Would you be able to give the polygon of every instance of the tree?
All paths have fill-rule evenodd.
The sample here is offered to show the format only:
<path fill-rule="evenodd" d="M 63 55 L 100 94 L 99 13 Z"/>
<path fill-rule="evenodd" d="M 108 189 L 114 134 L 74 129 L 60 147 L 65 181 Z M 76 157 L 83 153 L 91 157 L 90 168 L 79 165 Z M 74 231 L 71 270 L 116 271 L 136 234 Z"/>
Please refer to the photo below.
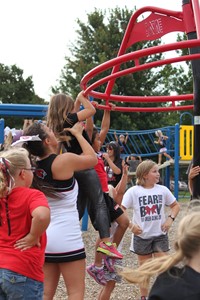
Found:
<path fill-rule="evenodd" d="M 87 25 L 79 20 L 77 22 L 79 26 L 77 33 L 78 37 L 76 43 L 72 43 L 70 47 L 71 57 L 65 57 L 66 63 L 61 73 L 61 77 L 58 82 L 58 85 L 52 88 L 52 93 L 59 92 L 70 93 L 74 98 L 80 90 L 80 82 L 82 78 L 88 71 L 102 63 L 116 57 L 128 23 L 133 12 L 126 9 L 115 8 L 109 11 L 109 15 L 104 11 L 95 9 L 94 13 L 88 14 Z M 128 75 L 117 79 L 113 89 L 112 94 L 124 95 L 147 96 L 168 95 L 173 91 L 177 91 L 177 85 L 184 81 L 185 72 L 183 68 L 166 65 L 155 70 L 150 69 Z M 168 125 L 174 125 L 177 121 L 180 114 L 174 113 L 160 113 L 158 118 L 158 113 L 125 113 L 116 112 L 111 114 L 111 124 L 112 128 L 117 129 L 133 130 L 160 127 Z M 154 41 L 148 41 L 140 42 L 130 47 L 127 52 L 131 52 L 140 49 L 159 45 L 161 42 L 159 39 Z M 159 60 L 163 58 L 163 54 L 159 53 L 150 57 L 141 59 L 140 64 L 146 62 Z M 128 68 L 134 65 L 132 61 L 122 64 L 121 69 Z M 97 111 L 95 118 L 95 122 L 98 126 L 102 113 Z M 132 103 L 131 106 L 156 106 L 151 103 L 146 104 Z M 98 91 L 103 91 L 104 87 L 100 86 Z M 109 71 L 105 71 L 104 76 L 109 74 Z M 168 124 L 169 118 L 172 123 Z M 179 92 L 182 89 L 180 85 Z M 124 102 L 122 105 L 127 106 Z M 166 105 L 162 103 L 158 105 Z"/>
<path fill-rule="evenodd" d="M 24 79 L 23 76 L 23 71 L 15 65 L 10 66 L 6 66 L 0 63 L 0 103 L 25 104 L 45 104 L 44 100 L 35 94 L 34 89 L 34 85 L 31 76 Z M 5 117 L 6 125 L 10 127 L 20 127 L 23 122 L 20 118 L 15 118 Z"/>

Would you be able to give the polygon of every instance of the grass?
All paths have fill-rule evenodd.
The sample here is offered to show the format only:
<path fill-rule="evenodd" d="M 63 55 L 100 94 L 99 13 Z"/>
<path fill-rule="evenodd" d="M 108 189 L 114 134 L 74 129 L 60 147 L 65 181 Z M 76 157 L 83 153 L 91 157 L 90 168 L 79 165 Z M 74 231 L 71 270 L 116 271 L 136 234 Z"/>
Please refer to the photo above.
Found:
<path fill-rule="evenodd" d="M 178 200 L 180 202 L 186 202 L 190 201 L 190 199 L 191 195 L 190 195 L 189 191 L 179 191 L 179 195 Z"/>

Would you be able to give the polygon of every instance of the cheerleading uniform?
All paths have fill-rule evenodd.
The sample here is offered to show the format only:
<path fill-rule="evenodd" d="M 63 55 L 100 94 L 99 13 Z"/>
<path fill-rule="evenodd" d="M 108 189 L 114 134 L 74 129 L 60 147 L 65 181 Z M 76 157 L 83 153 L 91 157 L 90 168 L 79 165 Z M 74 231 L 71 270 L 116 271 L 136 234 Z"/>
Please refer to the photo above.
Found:
<path fill-rule="evenodd" d="M 44 159 L 37 162 L 37 169 L 36 176 L 44 181 L 44 185 L 45 187 L 45 182 L 54 187 L 56 193 L 58 193 L 58 196 L 52 197 L 47 197 L 48 201 L 51 211 L 51 222 L 46 231 L 47 235 L 47 244 L 45 254 L 45 262 L 55 262 L 53 263 L 69 262 L 82 259 L 86 257 L 82 236 L 77 208 L 77 204 L 78 186 L 76 179 L 73 177 L 67 180 L 57 180 L 53 179 L 52 171 L 51 170 L 52 164 L 57 155 L 52 153 L 50 156 Z"/>

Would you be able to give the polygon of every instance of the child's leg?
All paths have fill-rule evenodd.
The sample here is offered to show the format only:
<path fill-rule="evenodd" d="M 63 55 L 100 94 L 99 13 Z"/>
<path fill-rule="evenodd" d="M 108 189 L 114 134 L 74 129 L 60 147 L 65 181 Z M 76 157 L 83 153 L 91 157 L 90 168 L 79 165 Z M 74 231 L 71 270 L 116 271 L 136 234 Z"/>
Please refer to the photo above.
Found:
<path fill-rule="evenodd" d="M 129 219 L 125 213 L 124 213 L 115 220 L 118 224 L 118 225 L 113 235 L 113 242 L 117 244 L 117 246 L 119 245 L 129 225 Z"/>
<path fill-rule="evenodd" d="M 122 256 L 112 244 L 110 236 L 110 218 L 103 191 L 102 190 L 101 184 L 97 174 L 94 169 L 88 169 L 83 171 L 77 172 L 75 173 L 75 177 L 79 185 L 79 190 L 78 201 L 80 204 L 82 199 L 87 202 L 87 207 L 88 213 L 90 217 L 91 222 L 94 228 L 99 231 L 99 234 L 102 241 L 99 246 L 97 250 L 109 256 L 117 258 L 122 258 Z"/>
<path fill-rule="evenodd" d="M 149 255 L 137 255 L 138 259 L 139 266 L 140 265 L 141 265 L 147 260 L 151 258 L 152 258 L 152 254 L 147 254 Z M 140 286 L 140 293 L 142 298 L 142 296 L 147 297 L 148 295 L 148 288 L 145 288 Z"/>
<path fill-rule="evenodd" d="M 172 160 L 172 157 L 168 154 L 166 153 L 167 152 L 163 153 L 165 157 L 166 157 L 170 160 Z"/>
<path fill-rule="evenodd" d="M 92 224 L 95 229 L 99 231 L 100 239 L 106 239 L 106 241 L 110 241 L 110 222 L 108 212 L 100 182 L 96 172 L 94 169 L 87 169 L 89 170 L 80 171 L 75 173 L 75 177 L 77 180 L 79 187 L 78 203 L 80 203 L 81 211 L 81 217 L 83 213 L 83 209 L 81 205 L 82 201 L 87 203 L 88 214 L 89 214 Z"/>
<path fill-rule="evenodd" d="M 99 284 L 105 286 L 107 282 L 106 282 L 105 278 L 104 269 L 104 264 L 102 263 L 103 255 L 101 252 L 98 252 L 96 251 L 98 246 L 99 246 L 100 241 L 101 241 L 99 237 L 96 242 L 95 249 L 95 258 L 94 263 L 88 266 L 87 269 L 88 274 Z"/>
<path fill-rule="evenodd" d="M 104 286 L 100 292 L 99 297 L 98 295 L 98 300 L 109 300 L 111 296 L 111 294 L 115 287 L 115 283 L 117 282 L 113 281 L 110 281 L 108 282 L 107 282 L 106 286 Z"/>
<path fill-rule="evenodd" d="M 101 241 L 101 240 L 99 237 L 96 242 L 95 249 L 95 260 L 94 262 L 95 266 L 100 267 L 102 266 L 102 260 L 104 255 L 100 252 L 98 252 L 96 251 Z"/>

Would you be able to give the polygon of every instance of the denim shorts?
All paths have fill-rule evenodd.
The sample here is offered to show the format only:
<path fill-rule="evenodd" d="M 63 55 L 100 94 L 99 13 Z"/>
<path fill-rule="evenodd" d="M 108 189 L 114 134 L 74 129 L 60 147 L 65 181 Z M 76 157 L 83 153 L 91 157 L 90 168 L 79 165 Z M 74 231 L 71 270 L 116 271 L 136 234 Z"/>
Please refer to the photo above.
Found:
<path fill-rule="evenodd" d="M 170 250 L 169 245 L 169 241 L 167 233 L 166 235 L 159 235 L 161 236 L 154 237 L 147 239 L 143 239 L 140 237 L 136 235 L 134 235 L 133 240 L 133 252 L 139 255 L 146 255 L 158 252 L 166 252 Z"/>
<path fill-rule="evenodd" d="M 0 269 L 0 300 L 42 300 L 43 298 L 43 282 L 37 281 L 30 278 L 14 272 L 7 269 Z"/>

